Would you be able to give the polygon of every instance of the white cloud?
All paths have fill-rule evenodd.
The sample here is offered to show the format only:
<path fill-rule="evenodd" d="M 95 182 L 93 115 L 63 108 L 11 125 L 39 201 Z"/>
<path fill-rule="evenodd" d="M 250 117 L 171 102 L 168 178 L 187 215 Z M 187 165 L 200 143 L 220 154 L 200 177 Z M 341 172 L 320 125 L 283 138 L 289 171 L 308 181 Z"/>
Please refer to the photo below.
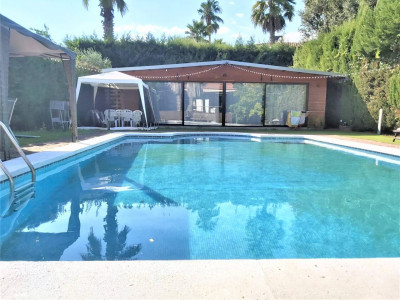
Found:
<path fill-rule="evenodd" d="M 155 25 L 148 24 L 146 25 L 131 25 L 119 26 L 115 27 L 115 32 L 118 33 L 131 32 L 132 35 L 138 34 L 139 36 L 143 36 L 148 34 L 149 33 L 150 33 L 156 36 L 163 34 L 167 35 L 180 35 L 185 33 L 186 29 L 186 28 L 177 27 L 177 26 L 170 27 L 166 27 Z"/>
<path fill-rule="evenodd" d="M 231 31 L 229 27 L 223 26 L 222 26 L 219 28 L 217 33 L 220 34 L 226 34 L 230 32 Z"/>
<path fill-rule="evenodd" d="M 235 6 L 235 2 L 234 1 L 230 1 L 229 4 L 233 6 L 234 4 Z"/>
<path fill-rule="evenodd" d="M 301 33 L 299 32 L 288 32 L 290 33 L 285 33 L 283 36 L 283 40 L 286 42 L 299 42 L 301 41 L 303 37 Z"/>
<path fill-rule="evenodd" d="M 245 15 L 242 13 L 236 13 L 236 15 L 237 17 L 241 18 Z"/>

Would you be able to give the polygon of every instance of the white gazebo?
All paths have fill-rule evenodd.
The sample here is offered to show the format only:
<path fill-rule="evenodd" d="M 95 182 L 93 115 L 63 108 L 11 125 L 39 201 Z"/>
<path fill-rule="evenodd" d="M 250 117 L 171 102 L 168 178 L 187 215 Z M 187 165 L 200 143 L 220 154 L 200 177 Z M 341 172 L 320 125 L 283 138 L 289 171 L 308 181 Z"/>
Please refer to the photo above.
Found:
<path fill-rule="evenodd" d="M 115 71 L 113 72 L 104 73 L 92 75 L 79 77 L 77 82 L 76 93 L 76 101 L 78 102 L 80 90 L 82 84 L 87 84 L 93 86 L 93 105 L 95 106 L 96 101 L 97 91 L 99 87 L 108 88 L 112 88 L 126 90 L 139 90 L 140 100 L 142 106 L 146 124 L 146 127 L 149 127 L 149 118 L 147 108 L 148 104 L 154 118 L 154 112 L 152 104 L 150 98 L 146 102 L 145 91 L 149 89 L 147 85 L 139 78 L 122 73 L 122 72 Z"/>

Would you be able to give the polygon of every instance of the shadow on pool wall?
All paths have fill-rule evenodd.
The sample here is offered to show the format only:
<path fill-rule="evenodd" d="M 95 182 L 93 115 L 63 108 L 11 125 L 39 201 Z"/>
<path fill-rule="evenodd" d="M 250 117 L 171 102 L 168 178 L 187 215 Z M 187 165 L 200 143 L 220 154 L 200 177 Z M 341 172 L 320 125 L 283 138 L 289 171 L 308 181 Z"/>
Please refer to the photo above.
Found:
<path fill-rule="evenodd" d="M 124 171 L 128 171 L 130 167 L 143 147 L 143 143 L 131 142 L 125 142 L 115 147 L 116 153 L 112 150 L 96 156 L 91 159 L 72 166 L 57 175 L 53 175 L 50 186 L 48 181 L 38 181 L 36 185 L 36 197 L 29 202 L 20 213 L 16 213 L 2 219 L 2 233 L 16 229 L 17 232 L 10 236 L 5 237 L 0 249 L 0 260 L 60 260 L 66 249 L 80 239 L 80 244 L 86 239 L 85 251 L 80 254 L 80 260 L 121 260 L 134 259 L 143 249 L 142 244 L 127 244 L 127 236 L 133 229 L 125 225 L 119 226 L 117 219 L 119 208 L 115 202 L 119 192 L 128 183 L 132 187 L 142 190 L 153 201 L 145 203 L 150 209 L 158 205 L 175 207 L 179 204 L 146 186 L 129 179 Z M 90 210 L 92 206 L 96 207 L 96 214 L 101 210 L 105 210 L 104 224 L 100 226 L 90 226 L 89 230 L 81 227 L 80 216 L 84 211 Z M 59 232 L 40 232 L 42 226 L 50 222 L 56 222 L 60 217 L 69 220 L 59 226 Z M 123 209 L 131 209 L 135 204 L 140 205 L 144 203 L 138 199 L 132 199 L 123 205 Z M 45 197 L 55 192 L 59 196 L 57 199 Z M 104 230 L 103 237 L 98 236 L 102 226 Z M 7 226 L 16 227 L 8 230 Z M 64 187 L 63 182 L 69 183 Z M 181 252 L 179 255 L 188 256 Z M 104 249 L 102 240 L 106 244 Z M 188 250 L 188 246 L 181 248 Z M 115 172 L 110 172 L 111 168 Z M 69 213 L 69 217 L 64 216 Z"/>

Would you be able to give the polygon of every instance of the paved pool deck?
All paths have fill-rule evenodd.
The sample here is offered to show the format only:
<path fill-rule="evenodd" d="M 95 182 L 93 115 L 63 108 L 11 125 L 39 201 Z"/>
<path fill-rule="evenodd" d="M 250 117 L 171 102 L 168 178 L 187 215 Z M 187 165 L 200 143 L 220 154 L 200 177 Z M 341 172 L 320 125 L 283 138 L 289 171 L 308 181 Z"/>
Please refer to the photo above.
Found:
<path fill-rule="evenodd" d="M 0 262 L 1 275 L 0 280 L 1 299 L 400 299 L 400 258 L 388 258 L 386 259 L 328 259 L 226 260 L 166 261 L 126 261 L 104 262 Z"/>
<path fill-rule="evenodd" d="M 400 299 L 400 258 L 372 258 L 370 259 L 295 259 L 257 260 L 214 260 L 168 261 L 74 262 L 0 262 L 0 299 L 161 299 L 339 299 Z M 40 167 L 111 141 L 116 140 L 131 133 L 112 133 L 73 144 L 68 144 L 53 148 L 48 147 L 42 151 L 28 156 L 36 167 Z M 400 157 L 400 149 L 396 147 L 389 147 L 322 136 L 303 136 L 316 143 L 322 142 L 334 147 L 338 146 L 367 150 L 366 155 L 373 155 L 377 152 L 393 157 Z M 22 160 L 18 158 L 5 163 L 13 175 L 23 174 L 27 169 Z M 266 136 L 279 137 L 279 135 L 250 134 L 256 139 Z M 153 133 L 138 133 L 146 136 Z M 196 131 L 195 135 L 205 135 Z M 156 135 L 174 135 L 156 133 Z M 222 134 L 213 132 L 214 136 Z M 285 133 L 284 138 L 291 137 Z M 296 134 L 294 138 L 302 137 Z"/>

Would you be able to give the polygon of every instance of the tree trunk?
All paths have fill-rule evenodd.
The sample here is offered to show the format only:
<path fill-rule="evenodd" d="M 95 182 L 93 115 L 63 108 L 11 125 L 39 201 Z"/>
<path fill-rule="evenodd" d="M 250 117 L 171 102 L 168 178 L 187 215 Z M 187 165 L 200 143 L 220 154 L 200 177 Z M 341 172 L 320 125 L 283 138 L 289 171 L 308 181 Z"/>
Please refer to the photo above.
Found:
<path fill-rule="evenodd" d="M 270 11 L 270 19 L 271 17 L 269 24 L 269 30 L 268 30 L 270 34 L 270 44 L 274 44 L 276 40 L 275 35 L 275 20 L 276 16 L 271 14 L 273 13 Z M 268 5 L 270 9 L 271 11 L 271 9 L 273 5 L 273 0 L 269 0 Z"/>
<path fill-rule="evenodd" d="M 274 44 L 276 42 L 275 29 L 273 28 L 271 28 L 270 35 L 270 44 Z"/>
<path fill-rule="evenodd" d="M 111 41 L 114 39 L 113 28 L 113 19 L 114 17 L 113 12 L 113 8 L 106 8 L 102 7 L 101 10 L 101 15 L 103 18 L 102 25 L 103 23 L 103 30 L 104 34 L 103 37 L 105 41 Z"/>

